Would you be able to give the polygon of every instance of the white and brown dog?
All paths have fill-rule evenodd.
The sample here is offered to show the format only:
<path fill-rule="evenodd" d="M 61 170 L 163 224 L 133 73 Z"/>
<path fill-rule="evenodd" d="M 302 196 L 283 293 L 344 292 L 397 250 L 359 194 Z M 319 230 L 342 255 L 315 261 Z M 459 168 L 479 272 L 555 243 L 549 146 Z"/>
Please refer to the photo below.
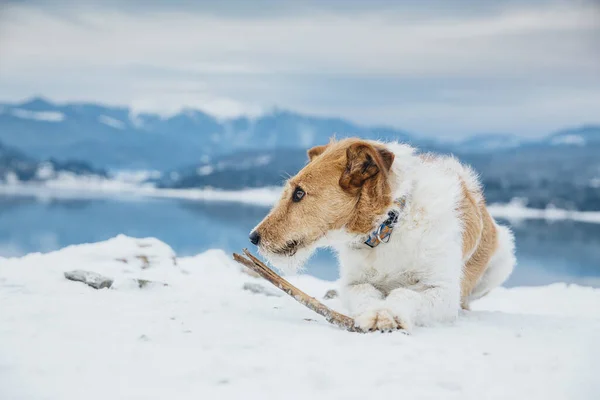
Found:
<path fill-rule="evenodd" d="M 403 144 L 346 139 L 309 149 L 308 154 L 310 161 L 297 175 L 288 180 L 280 200 L 265 218 L 250 234 L 250 239 L 273 265 L 286 272 L 298 271 L 316 248 L 329 246 L 336 250 L 340 263 L 341 297 L 359 327 L 364 331 L 404 329 L 410 331 L 414 325 L 423 325 L 456 319 L 461 307 L 468 309 L 470 301 L 483 296 L 506 280 L 515 264 L 513 235 L 508 228 L 497 225 L 487 210 L 478 178 L 472 170 L 451 157 L 417 154 L 414 148 Z"/>

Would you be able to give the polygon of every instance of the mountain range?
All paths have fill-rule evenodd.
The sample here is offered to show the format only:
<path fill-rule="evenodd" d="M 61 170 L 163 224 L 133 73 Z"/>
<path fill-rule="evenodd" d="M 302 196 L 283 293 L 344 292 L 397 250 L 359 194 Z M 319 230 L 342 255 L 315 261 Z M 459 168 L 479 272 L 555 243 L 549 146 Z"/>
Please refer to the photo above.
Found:
<path fill-rule="evenodd" d="M 135 113 L 129 108 L 86 103 L 58 104 L 42 98 L 35 98 L 24 102 L 0 104 L 0 143 L 17 149 L 36 159 L 81 160 L 105 169 L 151 169 L 165 171 L 212 160 L 221 156 L 242 151 L 285 149 L 305 149 L 313 145 L 326 143 L 333 134 L 338 137 L 358 136 L 368 139 L 397 140 L 407 142 L 428 150 L 462 153 L 488 153 L 500 150 L 540 146 L 580 147 L 591 144 L 600 145 L 600 126 L 588 126 L 558 132 L 538 140 L 526 141 L 511 135 L 480 135 L 456 142 L 439 141 L 385 126 L 365 127 L 343 119 L 306 116 L 288 111 L 276 110 L 255 118 L 242 117 L 227 119 L 218 119 L 199 110 L 186 109 L 168 117 L 147 113 Z"/>

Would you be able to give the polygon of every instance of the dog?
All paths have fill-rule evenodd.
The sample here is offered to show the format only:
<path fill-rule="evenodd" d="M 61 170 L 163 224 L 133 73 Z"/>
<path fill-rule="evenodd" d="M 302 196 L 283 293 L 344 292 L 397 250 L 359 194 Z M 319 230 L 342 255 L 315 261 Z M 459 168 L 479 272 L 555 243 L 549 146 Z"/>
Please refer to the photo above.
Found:
<path fill-rule="evenodd" d="M 454 157 L 419 153 L 411 146 L 397 142 L 387 143 L 350 138 L 311 148 L 308 152 L 309 162 L 298 174 L 287 181 L 280 199 L 269 213 L 250 234 L 249 239 L 272 265 L 286 273 L 296 273 L 318 247 L 332 247 L 340 263 L 341 300 L 355 320 L 356 326 L 363 331 L 389 331 L 401 329 L 409 332 L 415 327 L 456 320 L 461 308 L 469 310 L 469 304 L 503 283 L 512 272 L 515 264 L 513 233 L 507 227 L 498 225 L 488 212 L 478 177 L 470 167 L 463 165 Z"/>

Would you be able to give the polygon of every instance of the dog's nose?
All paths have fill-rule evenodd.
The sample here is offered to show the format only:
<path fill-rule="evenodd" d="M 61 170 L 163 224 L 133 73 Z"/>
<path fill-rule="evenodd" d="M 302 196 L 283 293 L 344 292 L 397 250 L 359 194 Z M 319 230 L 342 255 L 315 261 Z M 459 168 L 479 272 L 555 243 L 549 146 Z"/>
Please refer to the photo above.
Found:
<path fill-rule="evenodd" d="M 257 245 L 260 243 L 260 234 L 256 231 L 252 231 L 249 236 L 249 239 L 252 244 Z"/>

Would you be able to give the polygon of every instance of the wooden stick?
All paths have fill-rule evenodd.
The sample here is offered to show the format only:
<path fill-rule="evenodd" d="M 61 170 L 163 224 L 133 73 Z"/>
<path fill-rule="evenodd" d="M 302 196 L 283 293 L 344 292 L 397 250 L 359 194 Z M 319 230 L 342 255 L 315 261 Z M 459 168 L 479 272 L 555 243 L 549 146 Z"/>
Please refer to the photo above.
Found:
<path fill-rule="evenodd" d="M 356 326 L 353 319 L 337 312 L 331 309 L 316 299 L 308 295 L 291 284 L 286 280 L 277 274 L 253 255 L 246 249 L 242 250 L 247 257 L 234 253 L 233 256 L 234 260 L 245 266 L 258 274 L 265 279 L 300 303 L 322 316 L 330 323 L 338 326 L 350 332 L 361 332 Z"/>

